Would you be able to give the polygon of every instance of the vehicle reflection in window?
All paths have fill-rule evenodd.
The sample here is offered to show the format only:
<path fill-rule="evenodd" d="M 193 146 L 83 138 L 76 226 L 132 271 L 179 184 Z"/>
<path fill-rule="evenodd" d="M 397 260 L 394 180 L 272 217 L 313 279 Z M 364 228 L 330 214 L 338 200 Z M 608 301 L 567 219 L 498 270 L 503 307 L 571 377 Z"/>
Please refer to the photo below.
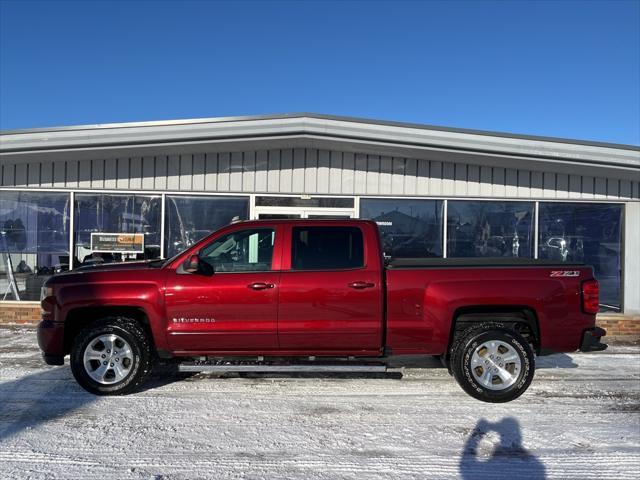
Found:
<path fill-rule="evenodd" d="M 419 258 L 442 257 L 442 235 L 443 229 L 442 220 L 443 202 L 439 200 L 368 199 L 361 199 L 360 206 L 360 218 L 374 220 L 378 225 L 385 256 L 396 258 Z"/>
<path fill-rule="evenodd" d="M 449 201 L 447 209 L 448 224 L 447 229 L 447 257 L 516 257 L 533 258 L 533 229 L 534 203 L 528 202 L 469 201 Z"/>
<path fill-rule="evenodd" d="M 555 260 L 561 262 L 581 262 L 593 266 L 595 275 L 600 284 L 601 311 L 621 311 L 621 276 L 622 224 L 623 206 L 618 204 L 570 203 L 541 202 L 539 206 L 539 258 Z"/>

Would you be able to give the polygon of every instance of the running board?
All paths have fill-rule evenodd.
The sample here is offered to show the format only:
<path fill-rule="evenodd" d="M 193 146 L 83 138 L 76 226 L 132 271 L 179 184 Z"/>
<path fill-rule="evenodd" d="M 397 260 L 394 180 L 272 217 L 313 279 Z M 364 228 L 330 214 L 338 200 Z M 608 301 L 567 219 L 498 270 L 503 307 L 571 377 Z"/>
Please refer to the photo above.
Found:
<path fill-rule="evenodd" d="M 178 368 L 180 372 L 220 373 L 229 372 L 260 372 L 267 373 L 271 372 L 282 373 L 326 372 L 341 373 L 382 373 L 387 372 L 387 365 L 381 365 L 310 365 L 253 365 L 211 364 L 200 362 L 185 362 L 180 364 Z"/>

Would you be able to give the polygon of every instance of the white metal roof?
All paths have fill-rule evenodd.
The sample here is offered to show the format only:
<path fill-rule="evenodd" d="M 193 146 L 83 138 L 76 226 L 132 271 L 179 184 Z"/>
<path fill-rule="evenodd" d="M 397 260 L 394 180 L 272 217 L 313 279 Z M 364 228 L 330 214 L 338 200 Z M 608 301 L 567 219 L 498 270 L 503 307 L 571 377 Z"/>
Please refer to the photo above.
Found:
<path fill-rule="evenodd" d="M 16 163 L 42 158 L 84 158 L 114 156 L 122 154 L 145 154 L 168 151 L 173 153 L 245 148 L 286 148 L 291 146 L 312 145 L 321 148 L 338 148 L 427 159 L 431 151 L 438 151 L 440 155 L 448 153 L 481 163 L 489 161 L 507 164 L 526 162 L 530 168 L 544 169 L 551 164 L 562 164 L 563 169 L 587 168 L 601 174 L 631 175 L 633 180 L 640 180 L 640 148 L 634 146 L 449 128 L 303 113 L 266 116 L 229 117 L 167 121 L 122 123 L 8 131 L 0 132 L 0 161 Z"/>

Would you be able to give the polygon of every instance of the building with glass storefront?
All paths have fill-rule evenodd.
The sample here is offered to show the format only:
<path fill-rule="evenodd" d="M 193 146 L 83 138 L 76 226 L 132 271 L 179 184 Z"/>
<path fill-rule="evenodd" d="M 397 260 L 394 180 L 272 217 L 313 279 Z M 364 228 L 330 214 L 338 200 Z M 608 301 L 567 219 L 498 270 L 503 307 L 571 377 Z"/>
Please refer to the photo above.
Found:
<path fill-rule="evenodd" d="M 636 318 L 640 313 L 640 148 L 630 146 L 503 134 L 308 114 L 99 125 L 10 131 L 0 133 L 0 313 L 16 305 L 37 307 L 41 284 L 51 275 L 80 266 L 106 262 L 169 257 L 233 219 L 266 218 L 366 218 L 378 221 L 386 255 L 394 257 L 518 257 L 578 261 L 592 265 L 601 284 L 601 311 L 609 317 Z"/>

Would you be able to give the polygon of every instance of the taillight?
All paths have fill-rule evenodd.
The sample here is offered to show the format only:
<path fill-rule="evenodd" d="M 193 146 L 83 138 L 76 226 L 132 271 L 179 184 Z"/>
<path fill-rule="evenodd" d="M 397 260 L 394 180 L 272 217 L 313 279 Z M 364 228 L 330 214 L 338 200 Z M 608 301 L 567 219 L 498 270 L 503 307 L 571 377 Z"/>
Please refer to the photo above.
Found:
<path fill-rule="evenodd" d="M 599 309 L 599 285 L 597 280 L 593 279 L 591 280 L 587 280 L 582 283 L 582 308 L 584 312 L 590 314 L 594 314 L 598 313 Z"/>

